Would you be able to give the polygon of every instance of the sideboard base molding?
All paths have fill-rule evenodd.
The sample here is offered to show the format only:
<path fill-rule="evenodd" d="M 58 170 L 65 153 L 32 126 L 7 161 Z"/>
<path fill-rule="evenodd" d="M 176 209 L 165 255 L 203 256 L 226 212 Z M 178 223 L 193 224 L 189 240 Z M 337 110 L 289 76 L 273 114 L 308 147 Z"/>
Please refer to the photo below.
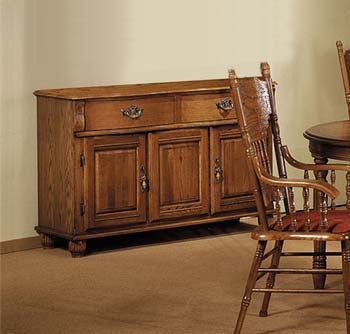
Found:
<path fill-rule="evenodd" d="M 243 217 L 256 217 L 258 214 L 255 209 L 251 209 L 251 211 L 247 211 L 224 216 L 212 217 L 201 218 L 195 219 L 180 220 L 176 222 L 173 221 L 169 222 L 163 222 L 156 224 L 152 224 L 145 226 L 127 229 L 116 229 L 100 230 L 92 231 L 88 233 L 76 235 L 71 235 L 54 230 L 46 227 L 36 226 L 35 229 L 38 233 L 41 233 L 65 239 L 71 241 L 75 241 L 84 240 L 107 237 L 122 235 L 133 233 L 145 232 L 159 230 L 163 230 L 187 226 L 204 224 L 208 224 L 217 222 L 232 221 L 239 221 Z"/>

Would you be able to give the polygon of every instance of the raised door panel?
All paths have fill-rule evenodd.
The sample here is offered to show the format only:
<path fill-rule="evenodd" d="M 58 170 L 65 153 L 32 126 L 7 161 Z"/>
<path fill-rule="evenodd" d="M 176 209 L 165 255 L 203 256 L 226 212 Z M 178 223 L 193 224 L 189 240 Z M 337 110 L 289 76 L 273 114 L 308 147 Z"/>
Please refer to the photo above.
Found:
<path fill-rule="evenodd" d="M 141 189 L 140 178 L 145 175 L 146 157 L 145 136 L 141 135 L 133 135 L 129 136 L 105 137 L 88 139 L 88 153 L 87 157 L 88 163 L 88 229 L 112 226 L 121 224 L 142 223 L 146 222 L 146 189 Z"/>
<path fill-rule="evenodd" d="M 153 221 L 205 214 L 207 214 L 209 209 L 209 203 L 208 199 L 209 193 L 208 170 L 208 134 L 207 129 L 182 130 L 168 131 L 149 134 L 149 151 L 150 191 L 149 195 L 150 203 L 150 220 Z"/>
<path fill-rule="evenodd" d="M 239 128 L 234 126 L 226 126 L 210 129 L 210 171 L 211 193 L 211 214 L 244 208 L 254 207 L 254 200 L 251 194 L 253 188 L 249 179 L 248 168 L 244 147 L 240 133 Z"/>

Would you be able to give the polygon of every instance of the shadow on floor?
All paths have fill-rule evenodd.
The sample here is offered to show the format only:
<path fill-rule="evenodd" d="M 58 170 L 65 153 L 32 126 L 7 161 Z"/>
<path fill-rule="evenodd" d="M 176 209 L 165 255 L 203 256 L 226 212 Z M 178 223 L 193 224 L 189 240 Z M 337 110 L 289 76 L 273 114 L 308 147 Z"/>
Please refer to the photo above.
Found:
<path fill-rule="evenodd" d="M 181 242 L 187 240 L 191 240 L 207 238 L 244 233 L 248 233 L 255 229 L 257 225 L 250 223 L 241 222 L 237 221 L 230 221 L 218 222 L 209 224 L 189 226 L 163 230 L 135 233 L 123 235 L 93 239 L 87 240 L 87 250 L 86 255 L 96 254 L 99 253 L 140 247 L 145 247 L 158 244 Z M 67 241 L 60 239 L 55 241 L 55 247 L 68 249 Z"/>

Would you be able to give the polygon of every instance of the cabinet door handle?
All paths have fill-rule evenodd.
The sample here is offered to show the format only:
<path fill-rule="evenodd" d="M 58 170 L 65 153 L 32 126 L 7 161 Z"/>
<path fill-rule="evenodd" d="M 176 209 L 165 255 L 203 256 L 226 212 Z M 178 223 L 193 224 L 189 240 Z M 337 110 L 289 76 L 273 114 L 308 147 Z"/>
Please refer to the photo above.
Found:
<path fill-rule="evenodd" d="M 221 167 L 219 158 L 215 158 L 214 176 L 215 183 L 219 184 L 222 180 L 222 175 L 223 171 Z"/>
<path fill-rule="evenodd" d="M 147 177 L 145 167 L 142 165 L 141 164 L 140 171 L 140 177 L 139 181 L 140 183 L 140 189 L 142 193 L 145 192 L 149 191 L 149 181 Z"/>
<path fill-rule="evenodd" d="M 216 103 L 217 108 L 222 111 L 224 112 L 228 112 L 232 110 L 234 106 L 233 103 L 229 97 L 225 97 L 225 98 L 220 101 L 221 102 Z"/>
<path fill-rule="evenodd" d="M 140 117 L 142 115 L 143 109 L 141 109 L 138 107 L 134 105 L 130 105 L 128 108 L 120 110 L 123 115 L 132 119 L 136 119 Z"/>

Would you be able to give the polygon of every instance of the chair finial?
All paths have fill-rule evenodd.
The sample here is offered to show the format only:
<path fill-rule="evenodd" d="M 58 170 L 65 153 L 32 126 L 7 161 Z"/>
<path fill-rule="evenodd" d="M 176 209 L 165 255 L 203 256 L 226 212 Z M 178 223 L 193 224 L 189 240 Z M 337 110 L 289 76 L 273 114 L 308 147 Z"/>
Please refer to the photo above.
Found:
<path fill-rule="evenodd" d="M 269 77 L 271 76 L 270 67 L 268 63 L 266 62 L 262 62 L 260 66 L 262 75 L 265 77 Z"/>
<path fill-rule="evenodd" d="M 343 51 L 343 45 L 341 40 L 340 40 L 336 41 L 336 43 L 337 49 Z"/>
<path fill-rule="evenodd" d="M 234 69 L 230 69 L 228 70 L 229 76 L 229 78 L 232 79 L 236 79 L 237 77 L 236 73 Z"/>

